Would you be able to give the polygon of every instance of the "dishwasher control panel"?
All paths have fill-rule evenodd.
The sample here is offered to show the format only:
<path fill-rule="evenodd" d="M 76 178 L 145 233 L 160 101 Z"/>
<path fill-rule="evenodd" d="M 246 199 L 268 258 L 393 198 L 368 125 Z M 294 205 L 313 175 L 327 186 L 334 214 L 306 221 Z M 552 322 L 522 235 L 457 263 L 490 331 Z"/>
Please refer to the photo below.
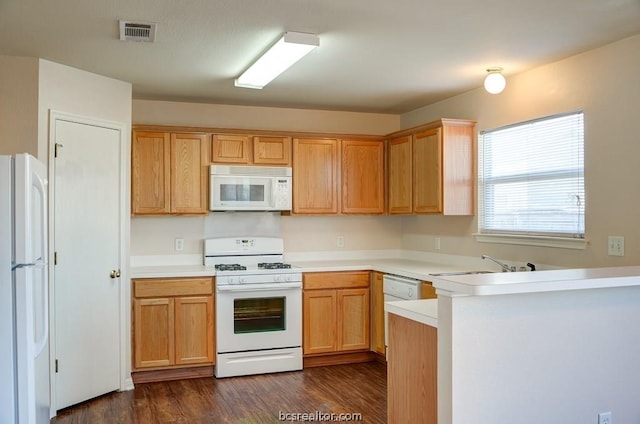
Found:
<path fill-rule="evenodd" d="M 384 275 L 383 280 L 383 290 L 385 301 L 396 300 L 418 300 L 421 296 L 421 281 L 414 279 L 392 275 Z"/>

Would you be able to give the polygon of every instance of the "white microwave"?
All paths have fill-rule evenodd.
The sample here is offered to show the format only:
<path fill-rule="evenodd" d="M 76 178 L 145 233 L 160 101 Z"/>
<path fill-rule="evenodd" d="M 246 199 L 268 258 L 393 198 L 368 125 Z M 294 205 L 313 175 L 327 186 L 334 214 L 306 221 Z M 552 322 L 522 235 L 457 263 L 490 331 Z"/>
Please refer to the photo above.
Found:
<path fill-rule="evenodd" d="M 240 166 L 222 165 L 210 165 L 210 211 L 291 211 L 292 203 L 292 168 L 285 167 Z"/>

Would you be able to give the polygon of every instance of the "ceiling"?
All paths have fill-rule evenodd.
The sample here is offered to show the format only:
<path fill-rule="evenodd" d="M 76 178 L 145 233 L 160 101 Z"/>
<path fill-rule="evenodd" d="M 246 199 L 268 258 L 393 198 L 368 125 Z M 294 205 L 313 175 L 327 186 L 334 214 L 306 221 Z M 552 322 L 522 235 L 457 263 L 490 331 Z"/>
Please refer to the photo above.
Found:
<path fill-rule="evenodd" d="M 439 0 L 107 0 L 0 0 L 0 54 L 37 57 L 133 83 L 133 98 L 264 106 L 388 113 L 399 114 L 481 86 L 488 67 L 502 66 L 507 76 L 636 34 L 640 33 L 640 0 Z M 319 34 L 320 46 L 260 91 L 234 87 L 234 79 L 286 30 Z M 119 19 L 159 23 L 156 40 L 153 44 L 119 41 Z"/>

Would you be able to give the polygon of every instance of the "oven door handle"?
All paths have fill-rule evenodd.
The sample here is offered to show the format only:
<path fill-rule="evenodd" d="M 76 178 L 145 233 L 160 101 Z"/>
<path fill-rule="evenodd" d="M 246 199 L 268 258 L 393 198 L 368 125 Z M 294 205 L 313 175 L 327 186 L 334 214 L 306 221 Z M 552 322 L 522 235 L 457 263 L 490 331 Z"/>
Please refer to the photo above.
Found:
<path fill-rule="evenodd" d="M 248 284 L 226 285 L 221 285 L 215 287 L 218 292 L 237 292 L 260 291 L 274 291 L 284 289 L 299 288 L 303 287 L 300 282 L 292 282 L 290 283 L 266 284 Z"/>

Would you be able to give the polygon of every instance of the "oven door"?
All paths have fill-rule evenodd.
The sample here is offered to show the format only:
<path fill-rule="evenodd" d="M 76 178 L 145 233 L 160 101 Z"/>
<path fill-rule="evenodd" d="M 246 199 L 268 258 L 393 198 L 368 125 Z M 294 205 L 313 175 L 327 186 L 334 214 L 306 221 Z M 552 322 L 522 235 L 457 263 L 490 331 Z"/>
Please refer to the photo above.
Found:
<path fill-rule="evenodd" d="M 274 208 L 273 181 L 272 177 L 244 176 L 229 176 L 211 175 L 210 188 L 210 209 L 214 211 L 237 210 L 270 210 Z"/>
<path fill-rule="evenodd" d="M 300 287 L 290 288 L 275 288 L 271 286 L 258 289 L 254 288 L 246 290 L 240 285 L 237 290 L 217 290 L 216 320 L 217 352 L 222 353 L 292 347 L 300 347 L 302 343 L 302 291 Z"/>

